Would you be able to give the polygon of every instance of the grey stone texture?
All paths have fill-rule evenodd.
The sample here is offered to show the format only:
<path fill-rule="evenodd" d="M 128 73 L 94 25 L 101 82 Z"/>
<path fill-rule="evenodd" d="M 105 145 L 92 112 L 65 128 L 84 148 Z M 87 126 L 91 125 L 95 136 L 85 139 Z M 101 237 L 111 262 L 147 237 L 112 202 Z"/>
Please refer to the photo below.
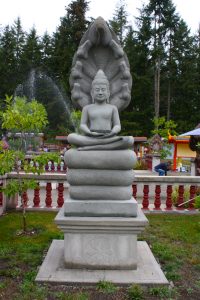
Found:
<path fill-rule="evenodd" d="M 131 186 L 134 179 L 134 171 L 132 170 L 105 170 L 107 171 L 103 170 L 95 169 L 97 170 L 91 169 L 68 169 L 67 179 L 69 183 L 70 184 L 74 186 L 79 185 L 77 186 L 86 185 L 95 185 L 110 186 L 108 185 L 115 186 L 121 185 L 126 186 Z"/>
<path fill-rule="evenodd" d="M 137 217 L 138 205 L 136 200 L 132 198 L 133 199 L 120 201 L 112 200 L 90 200 L 86 200 L 82 201 L 78 200 L 67 199 L 64 204 L 65 216 L 89 216 L 89 217 L 93 216 L 97 217 L 106 216 L 122 217 L 120 216 L 129 217 Z"/>
<path fill-rule="evenodd" d="M 91 186 L 74 186 L 70 185 L 69 191 L 71 199 L 86 200 L 127 200 L 131 199 L 132 195 L 132 186 L 117 186 L 119 187 L 113 186 L 99 186 L 95 185 Z"/>
<path fill-rule="evenodd" d="M 40 268 L 36 278 L 36 282 L 44 282 L 72 284 L 95 284 L 100 281 L 108 281 L 117 284 L 129 285 L 134 283 L 135 284 L 140 284 L 150 286 L 169 285 L 169 283 L 161 269 L 160 266 L 155 259 L 147 243 L 143 241 L 139 241 L 137 244 L 137 254 L 138 252 L 137 269 L 135 270 L 100 270 L 91 269 L 89 270 L 84 268 L 80 269 L 72 269 L 64 267 L 64 241 L 60 240 L 54 240 L 51 245 L 45 258 L 43 263 Z"/>
<path fill-rule="evenodd" d="M 69 169 L 87 169 L 118 170 L 132 170 L 137 160 L 136 155 L 133 151 L 129 150 L 115 150 L 107 151 L 109 150 L 93 151 L 78 151 L 75 149 L 69 149 L 65 154 L 65 160 Z"/>
<path fill-rule="evenodd" d="M 130 200 L 132 197 L 132 183 L 134 176 L 133 167 L 136 162 L 136 157 L 134 152 L 130 150 L 109 150 L 102 151 L 98 150 L 92 151 L 79 151 L 76 149 L 71 149 L 65 153 L 65 159 L 68 169 L 67 179 L 70 184 L 69 193 L 72 200 L 113 200 L 113 201 L 120 200 Z M 123 217 L 123 210 L 120 210 L 122 214 Z M 70 210 L 68 210 L 69 215 Z"/>
<path fill-rule="evenodd" d="M 128 59 L 121 46 L 114 32 L 110 30 L 103 18 L 98 17 L 91 25 L 84 35 L 81 41 L 78 49 L 74 56 L 72 64 L 72 69 L 70 77 L 70 84 L 72 93 L 71 97 L 75 105 L 80 108 L 92 103 L 91 86 L 93 80 L 96 74 L 97 70 L 102 69 L 107 77 L 110 84 L 110 104 L 115 105 L 120 110 L 126 109 L 131 99 L 131 93 L 132 81 Z"/>
<path fill-rule="evenodd" d="M 144 229 L 148 222 L 145 216 L 141 210 L 138 210 L 136 217 L 125 218 L 121 217 L 89 217 L 65 216 L 65 210 L 63 207 L 56 217 L 55 221 L 58 226 L 64 233 L 65 240 L 64 245 L 64 256 L 65 266 L 71 268 L 102 269 L 137 269 L 137 235 Z"/>
<path fill-rule="evenodd" d="M 133 136 L 117 136 L 121 129 L 121 127 L 118 109 L 124 109 L 130 101 L 131 97 L 131 87 L 132 81 L 127 58 L 117 40 L 115 34 L 111 32 L 105 21 L 100 17 L 95 20 L 83 37 L 73 60 L 73 65 L 70 78 L 70 84 L 72 89 L 71 94 L 72 99 L 77 104 L 83 108 L 80 125 L 81 134 L 73 133 L 68 135 L 68 142 L 77 147 L 79 151 L 98 150 L 118 150 L 131 148 L 133 144 Z"/>
<path fill-rule="evenodd" d="M 90 233 L 80 234 L 66 233 L 64 241 L 64 252 L 65 266 L 68 268 L 77 268 L 96 269 L 94 270 L 103 269 L 132 269 L 132 270 L 137 268 L 137 249 L 136 236 L 127 234 L 102 234 Z"/>

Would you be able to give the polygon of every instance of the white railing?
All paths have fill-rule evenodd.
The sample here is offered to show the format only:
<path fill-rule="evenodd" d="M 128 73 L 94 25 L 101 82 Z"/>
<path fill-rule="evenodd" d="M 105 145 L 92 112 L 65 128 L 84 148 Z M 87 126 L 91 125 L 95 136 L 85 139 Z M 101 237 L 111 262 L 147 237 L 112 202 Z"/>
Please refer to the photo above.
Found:
<path fill-rule="evenodd" d="M 184 192 L 187 188 L 187 192 L 189 195 L 189 200 L 192 199 L 187 204 L 187 210 L 194 210 L 194 199 L 199 186 L 200 189 L 200 177 L 194 176 L 165 176 L 143 175 L 139 175 L 136 173 L 134 181 L 132 185 L 134 199 L 135 197 L 139 204 L 145 211 L 151 210 L 158 211 L 180 211 L 185 209 L 183 202 L 185 201 L 184 196 Z M 38 182 L 38 186 L 34 191 L 29 190 L 23 193 L 23 201 L 27 207 L 27 209 L 48 210 L 57 210 L 63 205 L 64 201 L 68 194 L 69 185 L 67 182 L 67 176 L 63 173 L 46 173 L 39 175 L 27 174 L 23 172 L 19 174 L 21 178 L 27 178 L 34 179 Z M 1 210 L 5 209 L 5 206 L 20 209 L 21 205 L 20 200 L 18 201 L 17 197 L 13 197 L 12 199 L 8 199 L 0 192 L 0 208 Z M 1 184 L 5 184 L 11 179 L 17 179 L 17 173 L 13 172 L 1 179 Z M 172 200 L 172 193 L 175 187 L 176 185 L 176 191 L 177 201 L 175 206 Z"/>

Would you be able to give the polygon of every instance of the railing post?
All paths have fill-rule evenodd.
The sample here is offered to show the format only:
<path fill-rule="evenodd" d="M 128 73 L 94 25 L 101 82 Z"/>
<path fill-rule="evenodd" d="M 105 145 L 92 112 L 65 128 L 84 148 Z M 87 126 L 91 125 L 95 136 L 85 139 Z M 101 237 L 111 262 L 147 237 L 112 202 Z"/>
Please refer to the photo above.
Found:
<path fill-rule="evenodd" d="M 180 205 L 184 202 L 183 198 L 184 200 L 184 186 L 183 185 L 179 185 L 178 192 L 178 199 L 177 203 L 178 205 L 177 209 L 182 210 L 180 209 L 184 209 L 184 207 L 182 206 L 178 206 Z"/>
<path fill-rule="evenodd" d="M 137 186 L 138 185 L 134 184 L 132 186 L 132 195 L 136 200 L 137 194 Z"/>
<path fill-rule="evenodd" d="M 166 207 L 165 209 L 168 210 L 172 210 L 172 185 L 167 185 L 167 191 L 165 192 L 167 192 Z"/>
<path fill-rule="evenodd" d="M 52 170 L 52 162 L 50 160 L 48 163 L 48 171 L 51 172 Z"/>
<path fill-rule="evenodd" d="M 156 185 L 155 188 L 155 194 L 154 209 L 156 210 L 160 210 L 161 203 L 160 196 L 161 190 L 160 185 Z"/>
<path fill-rule="evenodd" d="M 149 185 L 144 185 L 143 192 L 143 199 L 142 203 L 143 207 L 142 208 L 147 210 L 149 206 Z"/>
<path fill-rule="evenodd" d="M 33 201 L 34 205 L 33 207 L 40 207 L 40 188 L 39 183 L 38 181 L 38 185 L 34 190 L 34 197 Z"/>
<path fill-rule="evenodd" d="M 22 202 L 23 200 L 22 206 L 27 207 L 28 199 L 27 191 L 24 191 L 22 194 Z"/>
<path fill-rule="evenodd" d="M 58 170 L 58 163 L 56 162 L 54 162 L 54 171 L 57 172 Z"/>
<path fill-rule="evenodd" d="M 60 164 L 60 171 L 63 172 L 64 170 L 64 161 L 61 161 Z"/>
<path fill-rule="evenodd" d="M 194 199 L 190 201 L 189 204 L 189 209 L 194 209 L 194 200 L 196 193 L 196 186 L 192 185 L 190 187 L 190 199 Z"/>
<path fill-rule="evenodd" d="M 51 191 L 52 193 L 52 186 L 50 182 L 47 182 L 46 185 L 46 200 L 45 198 L 46 207 L 52 207 L 52 196 Z"/>
<path fill-rule="evenodd" d="M 57 207 L 60 207 L 58 208 L 62 207 L 62 206 L 64 202 L 64 194 L 63 196 L 64 188 L 64 184 L 62 183 L 58 183 L 58 196 L 57 203 Z"/>

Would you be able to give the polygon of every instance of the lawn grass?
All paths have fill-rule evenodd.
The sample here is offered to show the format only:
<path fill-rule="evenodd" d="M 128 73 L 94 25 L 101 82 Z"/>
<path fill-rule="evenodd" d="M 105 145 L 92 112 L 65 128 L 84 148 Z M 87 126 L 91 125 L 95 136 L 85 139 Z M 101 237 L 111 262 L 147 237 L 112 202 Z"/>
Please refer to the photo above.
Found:
<path fill-rule="evenodd" d="M 30 230 L 28 235 L 21 235 L 20 230 L 22 227 L 22 216 L 20 212 L 12 212 L 0 217 L 0 299 L 13 300 L 26 300 L 33 299 L 40 300 L 49 299 L 78 300 L 113 299 L 117 300 L 122 299 L 200 299 L 200 215 L 184 215 L 156 214 L 147 216 L 150 223 L 139 239 L 147 241 L 151 249 L 173 287 L 153 287 L 145 289 L 136 285 L 132 285 L 128 287 L 117 287 L 108 282 L 99 282 L 94 287 L 81 286 L 83 287 L 46 284 L 35 284 L 35 277 L 47 251 L 53 239 L 63 239 L 63 235 L 53 222 L 57 213 L 51 212 L 27 212 L 27 223 Z M 35 233 L 31 235 L 31 230 Z"/>

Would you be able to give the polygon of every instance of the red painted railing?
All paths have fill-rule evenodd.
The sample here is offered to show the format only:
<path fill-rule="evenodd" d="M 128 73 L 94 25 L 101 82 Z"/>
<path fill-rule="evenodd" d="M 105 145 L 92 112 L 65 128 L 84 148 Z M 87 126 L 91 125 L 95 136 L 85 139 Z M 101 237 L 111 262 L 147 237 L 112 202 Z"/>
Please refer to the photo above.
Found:
<path fill-rule="evenodd" d="M 132 188 L 133 190 L 133 197 L 142 202 L 142 208 L 145 210 L 153 209 L 158 211 L 162 209 L 170 211 L 171 210 L 181 210 L 185 209 L 190 210 L 194 210 L 194 199 L 197 194 L 197 189 L 200 185 L 200 177 L 196 176 L 159 176 L 149 175 L 145 176 L 141 175 L 136 175 Z M 189 194 L 189 199 L 185 199 L 184 191 L 187 191 L 187 194 Z M 140 192 L 138 190 L 140 186 Z"/>
<path fill-rule="evenodd" d="M 58 209 L 62 206 L 64 202 L 64 198 L 68 195 L 68 186 L 66 174 L 62 173 L 44 173 L 40 175 L 28 174 L 21 172 L 20 175 L 21 178 L 34 179 L 38 181 L 38 185 L 34 190 L 30 190 L 23 192 L 22 196 L 22 200 L 16 201 L 16 198 L 13 198 L 13 203 L 10 203 L 12 201 L 8 201 L 11 206 L 17 204 L 16 208 L 21 210 L 22 206 L 22 202 L 23 200 L 23 205 L 28 209 L 39 210 L 46 209 L 50 210 L 54 209 Z M 11 179 L 16 179 L 16 172 L 11 173 L 7 174 L 7 183 Z M 1 203 L 1 196 L 3 200 L 3 197 L 3 193 L 0 193 L 0 205 Z"/>
<path fill-rule="evenodd" d="M 170 211 L 175 210 L 177 211 L 186 209 L 186 207 L 182 205 L 185 200 L 184 195 L 184 191 L 187 190 L 187 194 L 189 194 L 189 199 L 192 199 L 187 204 L 187 211 L 188 210 L 194 210 L 194 200 L 197 189 L 200 185 L 200 177 L 196 176 L 164 176 L 138 175 L 137 172 L 132 186 L 133 196 L 138 202 L 141 207 L 146 211 Z M 63 206 L 64 200 L 68 195 L 68 190 L 69 186 L 67 182 L 67 176 L 63 173 L 57 173 L 44 173 L 39 176 L 37 175 L 21 173 L 20 176 L 23 178 L 30 178 L 38 181 L 38 185 L 34 191 L 29 190 L 23 193 L 22 198 L 27 209 L 36 210 L 34 209 L 40 210 L 44 209 L 49 210 L 55 209 L 56 210 Z M 16 178 L 16 173 L 13 172 L 7 175 L 7 182 L 12 178 Z M 3 206 L 3 199 L 6 197 L 0 192 L 0 207 Z M 174 205 L 174 191 L 176 190 L 176 205 Z M 19 200 L 16 208 L 21 209 L 21 204 Z M 175 185 L 176 189 L 174 189 Z"/>

